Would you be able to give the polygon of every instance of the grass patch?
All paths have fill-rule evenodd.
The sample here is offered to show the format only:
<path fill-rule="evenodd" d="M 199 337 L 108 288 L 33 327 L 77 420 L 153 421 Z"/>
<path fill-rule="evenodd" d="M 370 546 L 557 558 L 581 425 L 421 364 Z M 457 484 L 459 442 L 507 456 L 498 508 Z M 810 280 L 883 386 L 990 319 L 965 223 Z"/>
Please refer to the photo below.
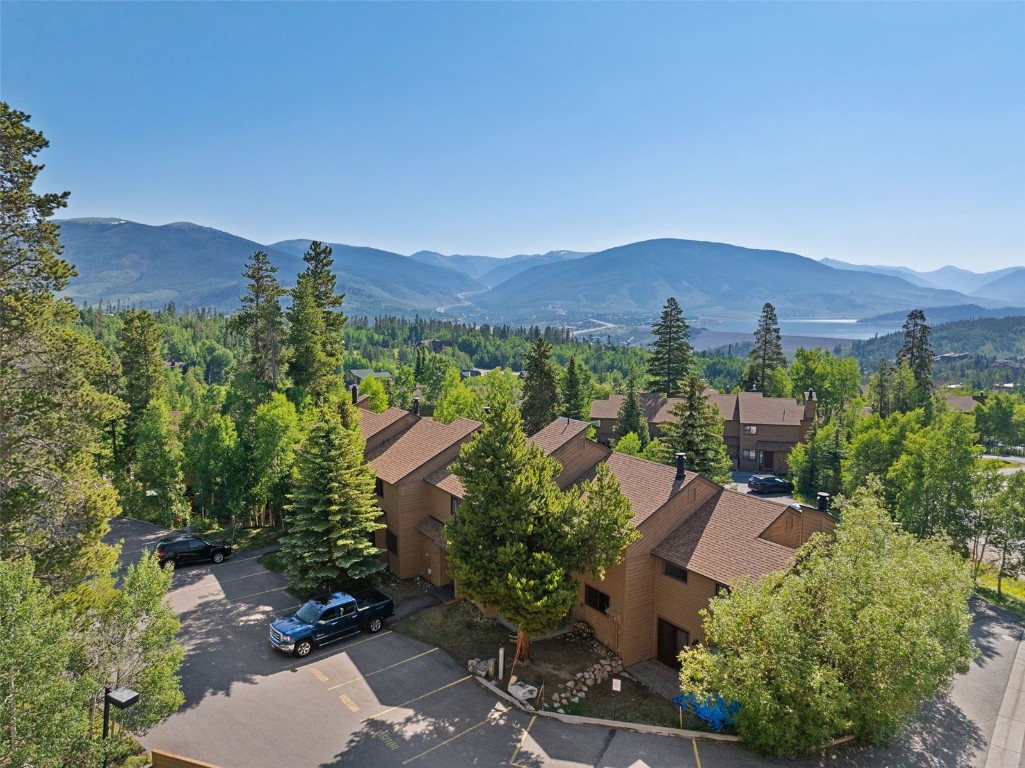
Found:
<path fill-rule="evenodd" d="M 220 526 L 215 519 L 197 517 L 192 520 L 192 528 L 195 533 L 211 539 L 223 539 L 233 544 L 234 551 L 244 551 L 256 549 L 277 543 L 285 533 L 279 525 L 249 528 L 245 527 Z"/>
<path fill-rule="evenodd" d="M 1013 613 L 1019 620 L 1025 620 L 1025 583 L 1013 577 L 1005 575 L 1002 581 L 1001 590 L 1002 594 L 998 595 L 997 590 L 997 578 L 996 569 L 992 566 L 984 564 L 980 569 L 977 577 L 976 592 L 980 597 Z"/>
<path fill-rule="evenodd" d="M 1000 469 L 1020 466 L 1019 464 L 1006 460 L 998 458 L 984 458 L 979 460 L 980 468 L 987 469 Z"/>
<path fill-rule="evenodd" d="M 391 626 L 393 630 L 439 647 L 464 664 L 475 658 L 496 658 L 499 646 L 506 646 L 506 675 L 516 646 L 508 629 L 496 622 L 485 619 L 472 604 L 461 601 L 425 609 Z M 543 688 L 546 707 L 552 709 L 551 696 L 577 674 L 588 669 L 602 658 L 610 658 L 611 652 L 586 633 L 576 630 L 560 637 L 532 642 L 530 663 L 517 665 L 515 672 L 520 681 Z M 679 728 L 679 710 L 668 701 L 632 679 L 619 676 L 622 680 L 622 691 L 614 694 L 609 680 L 595 684 L 579 702 L 563 707 L 565 713 L 590 717 Z M 685 713 L 684 728 L 708 730 L 703 724 L 691 715 Z"/>

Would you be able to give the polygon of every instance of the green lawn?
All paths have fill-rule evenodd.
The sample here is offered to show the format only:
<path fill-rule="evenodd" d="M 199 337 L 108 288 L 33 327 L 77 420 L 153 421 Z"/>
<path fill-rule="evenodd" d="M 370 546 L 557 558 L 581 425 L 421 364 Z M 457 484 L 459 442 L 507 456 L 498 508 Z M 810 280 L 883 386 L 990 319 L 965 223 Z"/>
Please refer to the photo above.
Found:
<path fill-rule="evenodd" d="M 242 527 L 221 527 L 216 520 L 196 517 L 192 522 L 193 529 L 196 534 L 212 539 L 221 538 L 233 543 L 233 548 L 236 552 L 256 549 L 276 543 L 285 533 L 279 525 L 252 528 Z"/>
<path fill-rule="evenodd" d="M 997 580 L 996 569 L 991 566 L 983 566 L 978 575 L 976 590 L 980 597 L 992 603 L 1000 606 L 1015 614 L 1021 620 L 1025 620 L 1025 583 L 1011 576 L 1005 576 L 1002 581 L 1000 595 L 997 594 Z"/>

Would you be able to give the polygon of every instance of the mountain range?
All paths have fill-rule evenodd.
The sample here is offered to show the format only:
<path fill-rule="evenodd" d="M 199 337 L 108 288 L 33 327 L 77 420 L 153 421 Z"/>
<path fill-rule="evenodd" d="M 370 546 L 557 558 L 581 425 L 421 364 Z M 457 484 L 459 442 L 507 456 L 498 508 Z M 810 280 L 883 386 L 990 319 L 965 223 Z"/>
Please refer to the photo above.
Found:
<path fill-rule="evenodd" d="M 871 267 L 812 259 L 786 252 L 744 248 L 728 244 L 660 238 L 590 253 L 561 250 L 502 258 L 420 251 L 408 256 L 374 248 L 332 243 L 339 290 L 345 293 L 347 314 L 431 313 L 489 322 L 584 323 L 593 318 L 650 322 L 670 295 L 676 297 L 691 319 L 755 317 L 765 301 L 773 302 L 781 316 L 816 318 L 859 318 L 923 306 L 940 307 L 974 304 L 988 310 L 1004 305 L 1025 306 L 1025 267 L 978 275 L 951 267 L 925 274 L 894 267 Z M 243 265 L 255 249 L 267 252 L 284 287 L 293 285 L 310 240 L 300 239 L 261 244 L 223 231 L 183 222 L 155 227 L 119 219 L 60 220 L 64 256 L 79 269 L 67 292 L 77 303 L 123 302 L 157 309 L 168 302 L 233 311 L 245 289 Z"/>

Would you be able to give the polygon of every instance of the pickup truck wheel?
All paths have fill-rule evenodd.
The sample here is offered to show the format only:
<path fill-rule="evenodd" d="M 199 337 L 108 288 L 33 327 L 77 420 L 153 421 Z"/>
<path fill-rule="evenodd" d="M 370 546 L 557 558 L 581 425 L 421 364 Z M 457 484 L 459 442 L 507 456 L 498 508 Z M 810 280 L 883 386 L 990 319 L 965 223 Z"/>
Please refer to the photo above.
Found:
<path fill-rule="evenodd" d="M 308 656 L 312 649 L 312 643 L 308 640 L 301 640 L 296 643 L 294 651 L 296 656 L 302 658 Z"/>
<path fill-rule="evenodd" d="M 376 633 L 381 630 L 383 626 L 383 622 L 381 618 L 375 617 L 368 622 L 367 628 L 370 633 Z"/>
<path fill-rule="evenodd" d="M 224 558 L 223 552 L 215 552 L 212 556 L 212 562 L 216 564 L 223 562 Z"/>

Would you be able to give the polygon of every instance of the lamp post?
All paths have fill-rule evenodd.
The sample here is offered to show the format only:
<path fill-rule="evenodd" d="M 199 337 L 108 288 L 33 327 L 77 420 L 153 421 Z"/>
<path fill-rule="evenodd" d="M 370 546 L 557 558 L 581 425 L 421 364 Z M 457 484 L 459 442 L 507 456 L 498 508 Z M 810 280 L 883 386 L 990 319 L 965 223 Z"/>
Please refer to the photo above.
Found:
<path fill-rule="evenodd" d="M 140 695 L 136 691 L 123 687 L 111 690 L 110 686 L 105 686 L 104 691 L 103 728 L 102 737 L 104 741 L 108 738 L 109 728 L 109 711 L 111 705 L 123 710 L 134 706 L 138 701 Z M 104 755 L 104 768 L 108 765 L 108 756 Z"/>

